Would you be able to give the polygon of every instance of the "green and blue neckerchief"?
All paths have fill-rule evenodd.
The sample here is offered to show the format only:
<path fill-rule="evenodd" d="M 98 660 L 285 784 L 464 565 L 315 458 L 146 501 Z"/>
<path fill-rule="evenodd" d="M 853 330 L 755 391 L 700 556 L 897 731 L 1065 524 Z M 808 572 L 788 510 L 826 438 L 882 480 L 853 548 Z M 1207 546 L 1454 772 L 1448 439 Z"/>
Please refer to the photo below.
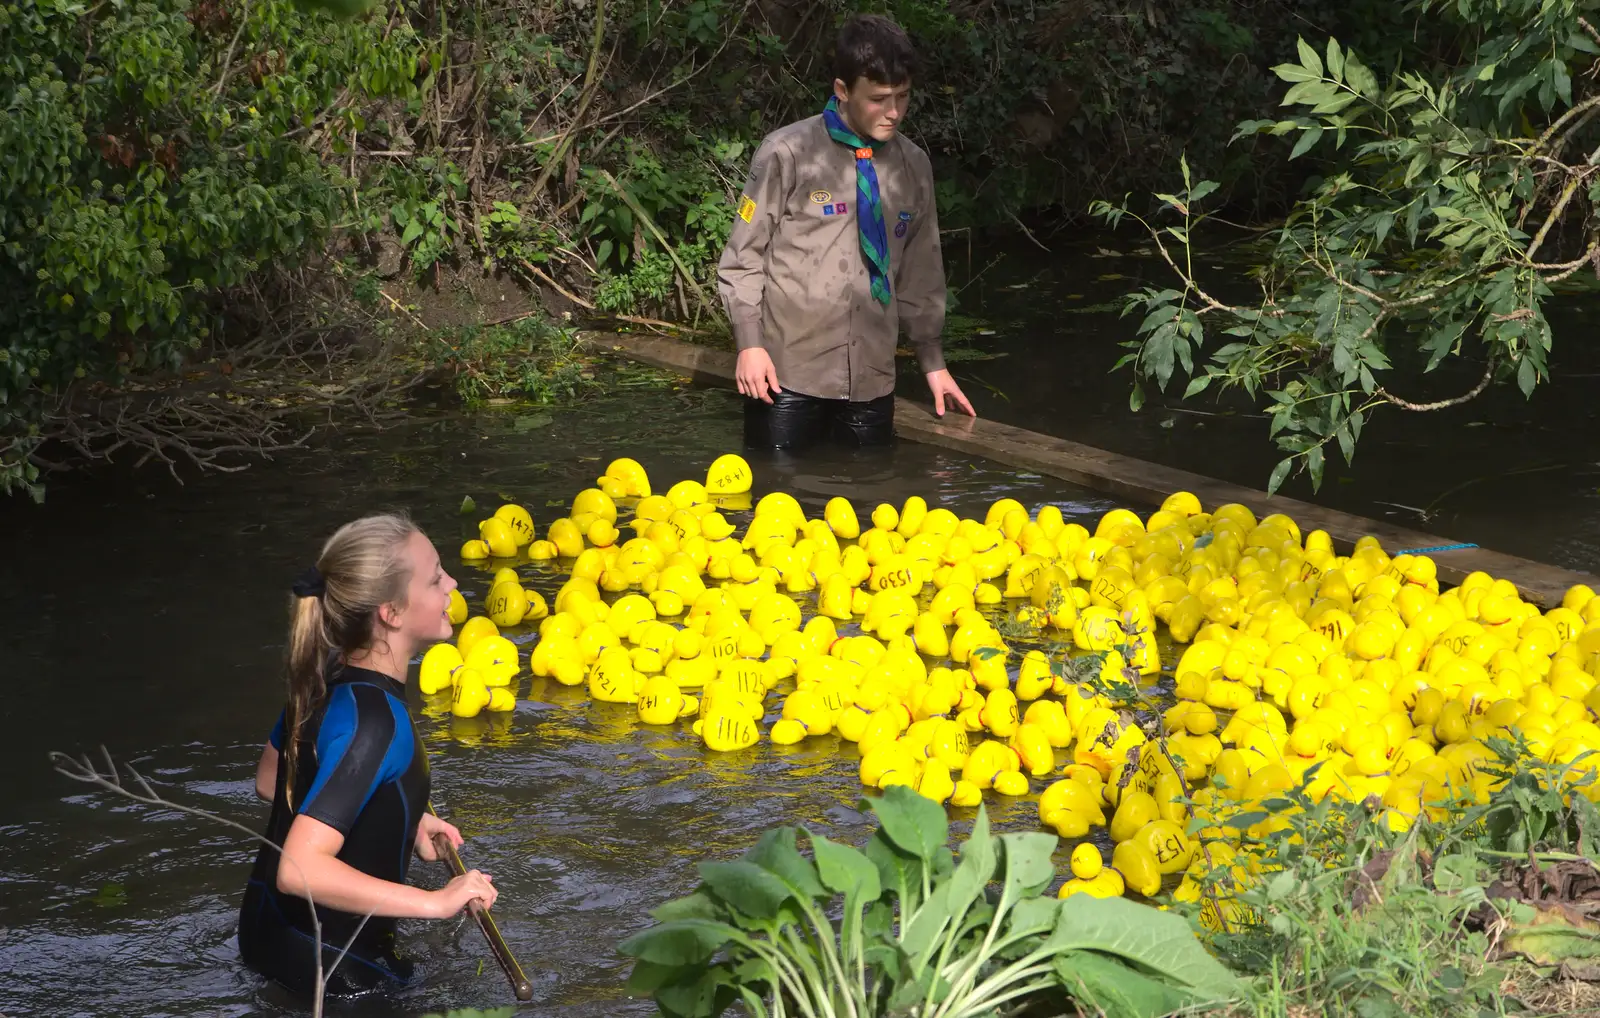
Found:
<path fill-rule="evenodd" d="M 868 267 L 872 297 L 887 306 L 891 297 L 888 236 L 881 204 L 879 184 L 873 160 L 875 142 L 862 139 L 850 129 L 839 112 L 837 98 L 828 99 L 822 114 L 825 127 L 833 140 L 852 149 L 856 158 L 857 217 L 860 245 Z"/>

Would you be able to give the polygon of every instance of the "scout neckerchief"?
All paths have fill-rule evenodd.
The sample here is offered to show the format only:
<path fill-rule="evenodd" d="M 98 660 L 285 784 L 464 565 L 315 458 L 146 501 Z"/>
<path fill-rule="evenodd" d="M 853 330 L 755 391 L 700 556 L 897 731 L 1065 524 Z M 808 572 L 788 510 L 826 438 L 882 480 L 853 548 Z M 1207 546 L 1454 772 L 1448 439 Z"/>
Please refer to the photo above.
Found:
<path fill-rule="evenodd" d="M 873 160 L 873 142 L 864 141 L 849 128 L 839 112 L 837 98 L 829 98 L 822 115 L 827 131 L 833 140 L 852 149 L 856 158 L 857 219 L 860 245 L 868 267 L 872 297 L 887 306 L 891 296 L 888 237 L 881 206 L 879 184 Z"/>

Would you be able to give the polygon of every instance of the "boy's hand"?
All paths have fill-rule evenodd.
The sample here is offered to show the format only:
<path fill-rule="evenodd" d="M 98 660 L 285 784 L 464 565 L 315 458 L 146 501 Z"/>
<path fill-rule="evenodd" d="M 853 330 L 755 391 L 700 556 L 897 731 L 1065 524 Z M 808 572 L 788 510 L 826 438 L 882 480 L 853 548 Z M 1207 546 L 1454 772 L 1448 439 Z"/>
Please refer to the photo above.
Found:
<path fill-rule="evenodd" d="M 936 415 L 943 417 L 945 410 L 945 398 L 949 397 L 951 408 L 961 408 L 967 415 L 975 417 L 976 413 L 947 368 L 927 373 L 926 378 L 933 400 Z"/>
<path fill-rule="evenodd" d="M 751 398 L 758 398 L 769 404 L 774 403 L 768 391 L 775 395 L 781 391 L 772 360 L 769 353 L 762 347 L 752 347 L 739 352 L 736 367 L 736 379 L 739 392 Z"/>

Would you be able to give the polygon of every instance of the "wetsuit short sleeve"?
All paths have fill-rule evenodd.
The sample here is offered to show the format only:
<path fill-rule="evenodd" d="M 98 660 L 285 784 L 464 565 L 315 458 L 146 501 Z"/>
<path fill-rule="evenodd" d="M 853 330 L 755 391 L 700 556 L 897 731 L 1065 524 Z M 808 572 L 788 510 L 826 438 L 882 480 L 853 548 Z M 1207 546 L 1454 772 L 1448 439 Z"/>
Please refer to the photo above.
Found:
<path fill-rule="evenodd" d="M 285 714 L 281 712 L 269 735 L 268 743 L 275 750 L 281 752 L 283 748 L 283 743 L 285 731 Z"/>
<path fill-rule="evenodd" d="M 397 705 L 383 690 L 371 685 L 354 683 L 336 686 L 330 694 L 316 744 L 317 769 L 315 777 L 297 812 L 318 820 L 347 835 L 378 786 L 402 776 L 410 766 L 415 746 L 410 723 L 402 705 Z"/>

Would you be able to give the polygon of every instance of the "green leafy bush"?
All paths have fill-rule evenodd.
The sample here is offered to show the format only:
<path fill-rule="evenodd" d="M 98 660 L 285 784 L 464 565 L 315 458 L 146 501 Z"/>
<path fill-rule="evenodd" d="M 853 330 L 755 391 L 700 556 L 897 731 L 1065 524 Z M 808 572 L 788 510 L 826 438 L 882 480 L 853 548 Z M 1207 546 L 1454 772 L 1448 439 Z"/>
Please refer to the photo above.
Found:
<path fill-rule="evenodd" d="M 701 885 L 694 893 L 653 910 L 659 924 L 627 940 L 619 949 L 635 959 L 629 989 L 652 994 L 664 1015 L 712 1016 L 741 1001 L 752 1014 L 840 1018 L 913 1013 L 934 1018 L 970 1018 L 1049 1001 L 1059 1014 L 1068 996 L 1113 1018 L 1146 1018 L 1239 996 L 1242 986 L 1196 940 L 1184 919 L 1125 900 L 1041 896 L 1053 877 L 1054 835 L 1040 833 L 992 834 L 982 808 L 958 858 L 948 849 L 948 823 L 944 808 L 899 785 L 862 804 L 876 814 L 880 825 L 861 851 L 800 828 L 770 830 L 741 860 L 701 864 Z M 800 833 L 810 842 L 810 857 L 798 850 Z M 839 920 L 828 918 L 843 897 Z"/>
<path fill-rule="evenodd" d="M 216 0 L 157 0 L 92 6 L 72 0 L 20 0 L 0 10 L 0 251 L 0 491 L 25 482 L 41 408 L 75 382 L 116 381 L 133 371 L 176 368 L 211 336 L 218 296 L 267 264 L 281 264 L 317 247 L 339 216 L 347 196 L 307 138 L 341 135 L 359 119 L 352 105 L 366 95 L 408 94 L 416 71 L 415 37 L 403 26 L 386 38 L 379 22 L 342 22 L 274 0 L 225 7 Z"/>

